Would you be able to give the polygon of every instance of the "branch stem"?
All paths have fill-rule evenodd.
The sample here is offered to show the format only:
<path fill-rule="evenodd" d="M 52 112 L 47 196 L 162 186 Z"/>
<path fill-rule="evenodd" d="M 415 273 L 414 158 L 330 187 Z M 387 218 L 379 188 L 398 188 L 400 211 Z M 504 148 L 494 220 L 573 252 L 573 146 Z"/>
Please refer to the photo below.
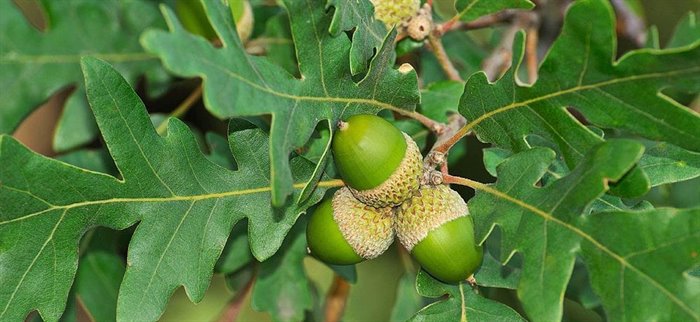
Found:
<path fill-rule="evenodd" d="M 434 54 L 443 70 L 450 80 L 453 80 L 463 82 L 463 80 L 454 66 L 450 60 L 445 50 L 441 40 L 435 33 L 431 33 L 428 37 L 428 40 Z"/>
<path fill-rule="evenodd" d="M 326 322 L 337 322 L 341 320 L 349 294 L 350 288 L 350 284 L 343 278 L 337 274 L 334 274 L 334 279 L 326 298 L 325 319 Z"/>
<path fill-rule="evenodd" d="M 203 89 L 202 83 L 181 103 L 177 108 L 170 113 L 168 117 L 174 117 L 178 118 L 182 116 L 187 113 L 192 106 L 202 97 Z M 167 120 L 158 125 L 156 130 L 158 134 L 164 134 L 167 129 Z"/>
<path fill-rule="evenodd" d="M 234 295 L 234 297 L 230 300 L 225 309 L 219 317 L 218 322 L 226 322 L 235 321 L 237 317 L 241 310 L 246 298 L 252 289 L 252 287 L 256 278 L 256 274 L 254 273 L 244 287 L 244 288 Z"/>
<path fill-rule="evenodd" d="M 537 50 L 538 44 L 538 26 L 532 25 L 527 29 L 526 48 L 525 47 L 526 54 L 526 64 L 528 79 L 529 84 L 533 84 L 536 82 L 538 75 L 538 54 Z"/>
<path fill-rule="evenodd" d="M 441 142 L 439 145 L 436 146 L 431 150 L 447 154 L 450 149 L 465 136 L 468 135 L 471 129 L 471 123 L 468 123 L 462 127 L 457 131 L 450 137 Z"/>
<path fill-rule="evenodd" d="M 447 22 L 436 26 L 437 34 L 439 38 L 446 33 L 453 30 L 472 30 L 486 28 L 505 22 L 511 19 L 514 14 L 510 11 L 503 11 L 491 15 L 485 16 L 473 21 L 467 22 L 463 22 L 453 18 Z"/>

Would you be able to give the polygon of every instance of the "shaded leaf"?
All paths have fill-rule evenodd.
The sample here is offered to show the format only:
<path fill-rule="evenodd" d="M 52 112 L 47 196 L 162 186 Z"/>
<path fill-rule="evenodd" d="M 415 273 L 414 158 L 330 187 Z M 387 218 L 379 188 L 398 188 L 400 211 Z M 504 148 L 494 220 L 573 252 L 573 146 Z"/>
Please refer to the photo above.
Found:
<path fill-rule="evenodd" d="M 454 81 L 442 81 L 431 84 L 421 91 L 421 103 L 419 110 L 422 114 L 432 119 L 440 122 L 447 123 L 449 113 L 458 111 L 459 99 L 464 89 L 464 85 L 462 82 Z"/>
<path fill-rule="evenodd" d="M 408 320 L 418 311 L 423 307 L 423 297 L 418 294 L 415 285 L 416 276 L 412 273 L 405 273 L 400 279 L 397 287 L 396 300 L 392 307 L 390 322 L 403 322 Z"/>
<path fill-rule="evenodd" d="M 222 136 L 212 132 L 208 132 L 205 136 L 206 141 L 209 149 L 209 154 L 207 155 L 207 159 L 212 162 L 220 166 L 228 169 L 235 170 L 236 168 L 236 164 L 234 159 L 231 153 L 227 139 Z"/>
<path fill-rule="evenodd" d="M 595 200 L 591 205 L 587 213 L 593 213 L 607 211 L 613 211 L 636 210 L 647 210 L 655 208 L 650 203 L 646 201 L 642 201 L 638 203 L 630 205 L 627 205 L 621 198 L 613 196 L 607 195 L 603 195 L 603 196 Z"/>
<path fill-rule="evenodd" d="M 79 150 L 58 156 L 56 159 L 75 166 L 81 168 L 97 172 L 114 175 L 117 174 L 117 170 L 108 152 L 104 149 L 89 150 L 85 149 L 83 150 Z"/>
<path fill-rule="evenodd" d="M 273 209 L 269 203 L 271 193 L 269 171 L 267 137 L 261 130 L 245 130 L 232 135 L 233 154 L 238 164 L 238 171 L 230 171 L 212 163 L 201 153 L 192 134 L 180 120 L 170 119 L 167 136 L 161 137 L 155 132 L 142 103 L 123 78 L 105 62 L 87 57 L 83 62 L 88 97 L 105 142 L 123 178 L 119 181 L 114 177 L 78 168 L 35 154 L 9 136 L 0 136 L 0 225 L 0 280 L 4 281 L 0 294 L 0 320 L 22 320 L 32 309 L 37 309 L 45 320 L 56 321 L 61 315 L 77 266 L 77 248 L 80 237 L 89 227 L 104 226 L 113 229 L 124 229 L 140 221 L 129 246 L 127 270 L 120 288 L 117 320 L 157 320 L 174 290 L 182 284 L 193 301 L 202 300 L 214 267 L 235 222 L 247 216 L 252 253 L 259 259 L 266 259 L 275 252 L 298 216 L 322 196 L 324 187 L 317 189 L 317 194 L 305 204 Z M 295 189 L 304 187 L 313 170 L 313 164 L 295 157 L 291 162 L 297 176 Z"/>
<path fill-rule="evenodd" d="M 506 9 L 530 9 L 534 7 L 534 4 L 528 0 L 455 0 L 455 7 L 458 12 L 455 18 L 465 21 L 471 21 L 483 16 L 497 12 Z"/>
<path fill-rule="evenodd" d="M 119 292 L 119 287 L 125 272 L 126 265 L 122 257 L 116 253 L 115 244 L 116 236 L 115 232 L 104 229 L 97 229 L 94 233 L 88 249 L 80 261 L 75 279 L 75 291 L 80 303 L 94 321 L 116 321 L 117 296 Z"/>
<path fill-rule="evenodd" d="M 338 36 L 344 31 L 352 31 L 352 45 L 350 51 L 350 69 L 352 74 L 355 75 L 366 72 L 368 67 L 368 63 L 375 53 L 375 51 L 380 49 L 384 40 L 387 36 L 388 30 L 382 22 L 374 19 L 374 8 L 370 0 L 327 0 L 327 7 L 334 7 L 334 11 L 333 18 L 330 24 L 329 31 L 333 36 Z"/>
<path fill-rule="evenodd" d="M 170 10 L 163 8 L 171 32 L 155 31 L 147 32 L 143 38 L 144 46 L 161 57 L 167 68 L 178 75 L 186 77 L 203 76 L 206 107 L 217 117 L 249 115 L 272 115 L 270 146 L 273 205 L 282 205 L 292 190 L 292 172 L 289 165 L 289 154 L 308 140 L 318 122 L 329 119 L 333 125 L 339 118 L 359 113 L 377 112 L 381 109 L 400 111 L 413 110 L 419 99 L 416 75 L 413 69 L 400 71 L 393 69 L 394 58 L 393 45 L 395 33 L 388 34 L 371 63 L 366 76 L 359 83 L 353 82 L 348 62 L 351 43 L 344 35 L 332 37 L 328 32 L 332 16 L 326 13 L 322 0 L 290 1 L 284 2 L 289 14 L 301 78 L 297 79 L 267 59 L 247 55 L 238 37 L 231 16 L 219 14 L 224 11 L 220 1 L 205 2 L 205 9 L 223 44 L 223 48 L 216 48 L 200 37 L 195 37 L 184 30 Z"/>
<path fill-rule="evenodd" d="M 326 265 L 331 269 L 338 275 L 340 276 L 348 282 L 354 285 L 357 281 L 357 272 L 356 265 Z"/>
<path fill-rule="evenodd" d="M 215 267 L 216 272 L 226 274 L 232 274 L 248 264 L 253 260 L 253 257 L 249 247 L 247 231 L 248 227 L 247 223 L 243 221 L 239 221 L 233 228 L 218 260 Z"/>
<path fill-rule="evenodd" d="M 140 34 L 146 27 L 163 26 L 163 21 L 152 1 L 100 1 L 84 0 L 56 1 L 42 0 L 42 4 L 46 14 L 47 30 L 42 32 L 32 27 L 12 1 L 0 1 L 2 16 L 0 23 L 0 65 L 3 71 L 0 75 L 0 83 L 3 89 L 0 93 L 0 102 L 4 103 L 0 111 L 0 133 L 12 132 L 26 116 L 52 95 L 62 88 L 73 85 L 77 88 L 68 99 L 61 118 L 58 123 L 53 143 L 57 151 L 67 150 L 95 139 L 97 130 L 86 100 L 79 62 L 81 55 L 94 55 L 111 62 L 132 85 L 143 74 L 147 74 L 150 81 L 161 81 L 166 78 L 156 57 L 143 51 L 138 40 Z"/>
<path fill-rule="evenodd" d="M 274 321 L 303 321 L 305 311 L 311 310 L 313 306 L 311 285 L 304 270 L 303 261 L 307 254 L 307 248 L 305 230 L 306 222 L 300 220 L 290 232 L 280 252 L 260 264 L 260 270 L 253 289 L 251 306 L 256 310 L 268 312 L 272 315 Z"/>
<path fill-rule="evenodd" d="M 667 48 L 681 47 L 685 46 L 690 45 L 696 42 L 700 39 L 700 22 L 697 21 L 698 18 L 696 13 L 690 12 L 677 24 L 675 31 L 672 36 L 667 45 Z"/>
<path fill-rule="evenodd" d="M 419 293 L 424 296 L 433 298 L 448 295 L 446 299 L 435 302 L 425 307 L 413 316 L 409 321 L 459 321 L 463 322 L 470 321 L 525 321 L 516 311 L 504 304 L 483 297 L 475 293 L 470 286 L 463 283 L 456 285 L 450 285 L 439 282 L 428 274 L 421 270 L 418 275 L 416 281 L 416 287 Z"/>
<path fill-rule="evenodd" d="M 512 289 L 516 289 L 520 275 L 520 271 L 507 266 L 503 265 L 489 253 L 485 251 L 483 261 L 479 269 L 474 275 L 475 278 L 479 286 L 503 288 Z"/>
<path fill-rule="evenodd" d="M 700 153 L 693 152 L 682 149 L 673 145 L 661 142 L 663 143 L 657 143 L 647 149 L 639 164 L 640 168 L 647 174 L 651 181 L 651 186 L 655 186 L 687 180 L 700 176 Z"/>
<path fill-rule="evenodd" d="M 287 72 L 293 75 L 299 74 L 296 58 L 294 44 L 291 33 L 289 19 L 287 14 L 283 12 L 270 18 L 267 22 L 264 34 L 257 41 L 261 42 L 266 49 L 266 53 L 265 57 L 284 68 Z"/>

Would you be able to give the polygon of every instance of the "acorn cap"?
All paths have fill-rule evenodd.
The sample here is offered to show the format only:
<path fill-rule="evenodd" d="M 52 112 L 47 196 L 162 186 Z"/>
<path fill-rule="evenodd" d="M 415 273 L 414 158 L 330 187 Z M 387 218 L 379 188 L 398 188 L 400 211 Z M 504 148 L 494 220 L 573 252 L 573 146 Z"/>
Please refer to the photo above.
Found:
<path fill-rule="evenodd" d="M 332 199 L 327 199 L 318 206 L 307 226 L 307 241 L 312 254 L 327 263 L 344 265 L 357 263 L 363 260 L 375 258 L 385 252 L 393 241 L 394 237 L 393 223 L 394 215 L 391 208 L 383 208 L 379 209 L 368 206 L 355 199 L 347 188 L 340 188 L 334 195 Z"/>
<path fill-rule="evenodd" d="M 420 0 L 371 0 L 372 4 L 374 5 L 375 19 L 382 21 L 389 29 L 393 27 L 409 17 L 413 16 L 420 8 Z"/>
<path fill-rule="evenodd" d="M 423 166 L 421 153 L 416 143 L 407 134 L 403 133 L 407 148 L 403 160 L 390 176 L 385 181 L 375 188 L 364 190 L 357 190 L 349 187 L 355 197 L 363 203 L 377 207 L 393 207 L 399 205 L 413 196 L 415 192 L 419 189 Z"/>
<path fill-rule="evenodd" d="M 441 280 L 450 283 L 456 283 L 465 279 L 472 275 L 481 264 L 483 257 L 483 251 L 481 246 L 476 245 L 472 220 L 465 202 L 457 192 L 444 185 L 426 186 L 420 189 L 419 195 L 403 203 L 397 210 L 396 225 L 396 233 L 400 241 L 428 273 Z"/>
<path fill-rule="evenodd" d="M 339 130 L 335 133 L 332 144 L 335 163 L 341 176 L 357 199 L 368 205 L 379 208 L 399 205 L 403 201 L 411 197 L 415 191 L 419 188 L 423 165 L 421 153 L 416 144 L 408 135 L 400 131 L 389 122 L 375 115 L 356 115 L 351 117 L 345 122 L 339 122 Z"/>
<path fill-rule="evenodd" d="M 433 29 L 433 22 L 430 10 L 420 10 L 418 14 L 413 17 L 407 19 L 403 24 L 407 35 L 415 40 L 420 41 L 424 39 L 429 36 Z"/>

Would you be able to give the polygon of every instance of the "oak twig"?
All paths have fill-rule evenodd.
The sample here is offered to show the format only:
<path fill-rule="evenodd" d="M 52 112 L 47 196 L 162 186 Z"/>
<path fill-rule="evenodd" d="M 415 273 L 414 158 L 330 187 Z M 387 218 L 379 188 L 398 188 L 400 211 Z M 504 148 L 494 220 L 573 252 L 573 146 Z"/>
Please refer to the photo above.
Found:
<path fill-rule="evenodd" d="M 509 21 L 514 16 L 513 11 L 507 10 L 490 15 L 485 16 L 470 22 L 463 22 L 458 19 L 452 19 L 442 24 L 436 25 L 436 36 L 440 37 L 446 33 L 453 30 L 470 30 L 486 28 Z"/>
<path fill-rule="evenodd" d="M 169 117 L 174 117 L 178 118 L 184 115 L 202 96 L 203 89 L 203 85 L 201 83 L 178 107 L 169 114 Z M 168 125 L 167 119 L 160 124 L 159 124 L 156 130 L 158 134 L 163 134 L 167 129 L 167 123 Z"/>
<path fill-rule="evenodd" d="M 538 77 L 538 35 L 538 24 L 533 23 L 527 30 L 525 53 L 526 53 L 526 65 L 528 77 L 528 84 L 534 84 Z"/>
<path fill-rule="evenodd" d="M 450 60 L 445 50 L 441 40 L 434 31 L 434 33 L 429 34 L 428 39 L 430 46 L 438 61 L 443 70 L 450 80 L 460 81 L 464 82 L 456 69 Z"/>
<path fill-rule="evenodd" d="M 442 123 L 429 118 L 418 112 L 414 111 L 409 111 L 397 109 L 391 109 L 398 114 L 406 117 L 411 118 L 419 122 L 429 129 L 433 132 L 439 135 L 439 134 L 443 133 L 445 126 L 446 125 Z"/>
<path fill-rule="evenodd" d="M 234 296 L 229 302 L 220 316 L 217 322 L 230 322 L 235 321 L 237 317 L 241 310 L 243 304 L 246 298 L 252 289 L 257 274 L 254 272 L 244 287 L 237 293 Z"/>
<path fill-rule="evenodd" d="M 325 320 L 327 322 L 337 322 L 341 320 L 346 304 L 350 289 L 350 284 L 343 278 L 337 274 L 335 274 L 331 287 L 326 297 Z"/>
<path fill-rule="evenodd" d="M 446 159 L 446 155 L 449 151 L 460 139 L 468 134 L 471 128 L 464 117 L 459 114 L 454 114 L 450 116 L 450 121 L 442 135 L 439 136 L 430 152 L 429 151 L 428 156 L 435 153 L 441 153 Z M 428 160 L 424 160 L 425 164 Z M 430 166 L 430 164 L 426 164 L 426 166 Z"/>

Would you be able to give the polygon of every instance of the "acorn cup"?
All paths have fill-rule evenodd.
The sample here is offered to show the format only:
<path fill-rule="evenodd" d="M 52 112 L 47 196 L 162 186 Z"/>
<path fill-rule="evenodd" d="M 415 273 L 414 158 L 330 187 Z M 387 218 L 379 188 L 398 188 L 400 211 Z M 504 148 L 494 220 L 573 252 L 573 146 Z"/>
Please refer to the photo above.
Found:
<path fill-rule="evenodd" d="M 396 25 L 404 21 L 415 14 L 420 9 L 420 0 L 370 0 L 374 6 L 375 18 L 376 19 L 383 22 L 388 29 L 390 29 Z"/>
<path fill-rule="evenodd" d="M 347 188 L 341 188 L 330 198 L 323 201 L 312 214 L 308 224 L 306 233 L 308 246 L 312 255 L 329 264 L 344 265 L 355 264 L 367 259 L 376 258 L 387 250 L 394 240 L 394 216 L 392 208 L 375 208 L 364 204 L 357 200 Z"/>
<path fill-rule="evenodd" d="M 466 279 L 472 275 L 481 264 L 483 257 L 483 250 L 481 246 L 476 245 L 472 220 L 465 202 L 457 192 L 444 185 L 424 186 L 419 190 L 419 194 L 403 203 L 397 210 L 395 225 L 396 229 L 396 234 L 402 244 L 411 254 L 422 267 L 427 272 L 438 279 L 448 283 L 457 283 Z"/>
<path fill-rule="evenodd" d="M 342 178 L 353 194 L 361 202 L 376 208 L 395 207 L 413 196 L 420 186 L 420 178 L 422 174 L 422 157 L 418 147 L 411 137 L 399 130 L 389 122 L 375 115 L 356 115 L 349 118 L 346 122 L 340 121 L 332 142 L 332 148 L 336 166 Z"/>

